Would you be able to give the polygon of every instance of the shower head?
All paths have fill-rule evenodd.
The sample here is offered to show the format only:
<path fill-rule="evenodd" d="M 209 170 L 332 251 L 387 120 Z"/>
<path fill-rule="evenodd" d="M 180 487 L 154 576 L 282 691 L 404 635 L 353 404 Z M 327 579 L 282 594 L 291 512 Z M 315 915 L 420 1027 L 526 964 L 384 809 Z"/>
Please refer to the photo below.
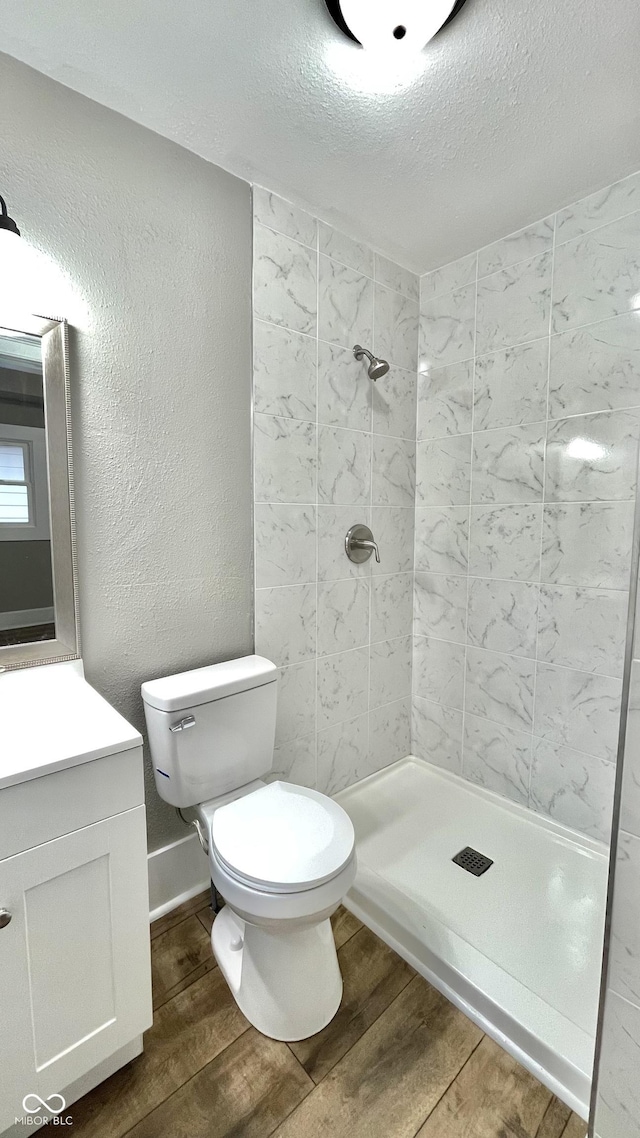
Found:
<path fill-rule="evenodd" d="M 375 381 L 389 372 L 389 363 L 382 359 L 376 357 L 365 348 L 358 344 L 354 346 L 353 352 L 356 359 L 361 361 L 365 356 L 369 362 L 368 371 L 369 377 Z"/>

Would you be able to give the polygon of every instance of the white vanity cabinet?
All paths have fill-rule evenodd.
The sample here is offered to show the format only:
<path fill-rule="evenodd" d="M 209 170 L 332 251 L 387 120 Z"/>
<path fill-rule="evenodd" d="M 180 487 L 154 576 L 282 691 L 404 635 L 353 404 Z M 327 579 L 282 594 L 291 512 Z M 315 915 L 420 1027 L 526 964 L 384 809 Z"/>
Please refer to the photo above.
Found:
<path fill-rule="evenodd" d="M 142 1050 L 142 1034 L 152 1023 L 146 835 L 140 736 L 76 674 L 61 683 L 72 702 L 65 707 L 83 722 L 80 731 L 66 731 L 66 745 L 55 747 L 56 730 L 37 740 L 38 726 L 30 737 L 41 747 L 35 769 L 21 741 L 10 757 L 1 743 L 0 770 L 0 1132 L 25 1132 L 15 1121 L 25 1115 L 24 1096 L 64 1096 L 67 1106 Z M 7 722 L 3 696 L 11 694 L 10 676 L 0 676 L 0 724 Z M 37 1107 L 37 1100 L 31 1097 L 26 1105 Z M 49 673 L 56 665 L 36 669 Z"/>

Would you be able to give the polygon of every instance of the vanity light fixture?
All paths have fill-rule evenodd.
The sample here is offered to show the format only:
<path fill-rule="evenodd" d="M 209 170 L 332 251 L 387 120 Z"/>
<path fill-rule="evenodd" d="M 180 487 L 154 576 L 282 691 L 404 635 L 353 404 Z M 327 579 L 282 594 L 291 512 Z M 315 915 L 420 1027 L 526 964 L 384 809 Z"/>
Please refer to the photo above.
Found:
<path fill-rule="evenodd" d="M 15 322 L 38 313 L 56 311 L 66 312 L 76 324 L 82 323 L 90 318 L 86 303 L 54 259 L 44 250 L 31 244 L 28 237 L 23 236 L 16 222 L 9 214 L 4 198 L 0 194 L 0 321 L 5 327 L 20 328 L 21 324 Z"/>
<path fill-rule="evenodd" d="M 391 53 L 398 51 L 407 52 L 420 52 L 437 33 L 456 16 L 466 0 L 380 0 L 325 0 L 329 12 L 340 30 L 353 41 L 366 49 L 381 50 Z"/>
<path fill-rule="evenodd" d="M 8 214 L 6 204 L 4 199 L 0 194 L 0 233 L 6 233 L 11 235 L 20 236 L 20 231 L 15 222 Z"/>
<path fill-rule="evenodd" d="M 30 312 L 31 308 L 27 301 L 26 291 L 29 278 L 29 248 L 21 237 L 20 231 L 15 221 L 9 216 L 4 198 L 0 194 L 0 313 L 4 319 L 8 312 Z"/>

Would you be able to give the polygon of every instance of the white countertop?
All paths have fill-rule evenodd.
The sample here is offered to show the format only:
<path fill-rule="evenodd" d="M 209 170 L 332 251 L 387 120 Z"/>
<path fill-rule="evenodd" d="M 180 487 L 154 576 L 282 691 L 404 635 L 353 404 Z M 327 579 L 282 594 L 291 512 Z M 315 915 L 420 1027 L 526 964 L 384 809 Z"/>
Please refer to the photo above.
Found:
<path fill-rule="evenodd" d="M 140 746 L 143 738 L 84 678 L 81 660 L 67 663 L 37 666 L 0 674 L 0 789 L 69 767 Z"/>

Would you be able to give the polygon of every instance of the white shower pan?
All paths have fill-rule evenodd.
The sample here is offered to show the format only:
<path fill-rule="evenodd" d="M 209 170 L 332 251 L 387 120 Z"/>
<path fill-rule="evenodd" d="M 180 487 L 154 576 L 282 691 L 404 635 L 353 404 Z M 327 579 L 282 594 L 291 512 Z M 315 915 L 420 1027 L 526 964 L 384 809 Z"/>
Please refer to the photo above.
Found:
<path fill-rule="evenodd" d="M 582 1117 L 587 1119 L 595 1040 L 607 885 L 608 853 L 606 846 L 411 756 L 335 795 L 352 819 L 356 834 L 358 865 L 356 881 L 345 900 L 345 906 Z M 451 860 L 468 845 L 493 860 L 493 866 L 477 878 Z"/>

